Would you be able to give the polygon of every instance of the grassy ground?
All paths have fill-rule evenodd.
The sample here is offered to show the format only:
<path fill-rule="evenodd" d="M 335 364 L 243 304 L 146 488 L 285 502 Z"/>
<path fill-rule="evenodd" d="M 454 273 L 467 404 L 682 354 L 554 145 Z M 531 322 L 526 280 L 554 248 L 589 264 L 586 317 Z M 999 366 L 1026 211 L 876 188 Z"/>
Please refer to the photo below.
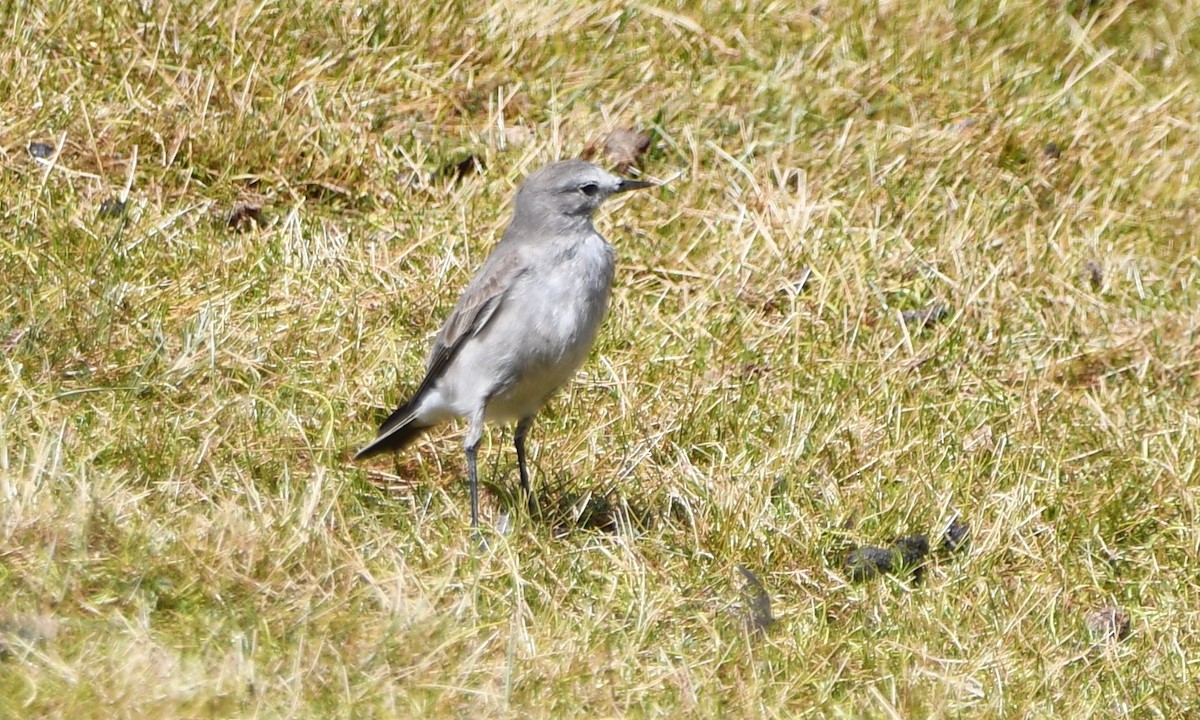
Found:
<path fill-rule="evenodd" d="M 1200 265 L 1197 248 L 1200 3 L 995 0 L 823 3 L 381 3 L 17 3 L 0 7 L 0 680 L 2 717 L 1179 717 L 1200 712 L 1200 469 Z M 655 132 L 642 171 L 666 185 L 609 207 L 598 221 L 620 254 L 613 305 L 596 350 L 575 383 L 542 414 L 532 436 L 535 477 L 558 507 L 553 524 L 516 513 L 514 531 L 480 555 L 471 549 L 459 435 L 447 429 L 400 456 L 356 466 L 348 458 L 418 379 L 431 336 L 504 224 L 513 190 L 527 173 L 632 126 Z M 851 583 L 843 563 L 850 550 L 924 532 L 936 549 L 923 573 Z M 517 483 L 510 431 L 491 431 L 482 474 L 498 490 Z M 570 523 L 570 503 L 630 516 L 615 532 Z M 1088 619 L 1107 606 L 1130 620 L 1128 637 L 1103 639 Z M 942 551 L 941 532 L 956 517 L 971 527 L 968 548 Z M 902 315 L 937 303 L 949 312 L 926 328 Z M 507 501 L 491 492 L 484 511 L 493 522 Z M 763 596 L 776 622 L 759 632 L 745 618 L 764 620 Z M 481 173 L 447 171 L 471 156 Z"/>

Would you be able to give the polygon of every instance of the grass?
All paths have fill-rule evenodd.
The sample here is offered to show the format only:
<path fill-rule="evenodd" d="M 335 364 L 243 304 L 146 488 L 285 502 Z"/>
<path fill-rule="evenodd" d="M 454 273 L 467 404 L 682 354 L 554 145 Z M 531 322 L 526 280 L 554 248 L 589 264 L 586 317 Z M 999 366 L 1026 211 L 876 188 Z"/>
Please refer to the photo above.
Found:
<path fill-rule="evenodd" d="M 1200 507 L 1197 490 L 1200 271 L 1196 236 L 1199 4 L 1192 2 L 615 3 L 248 3 L 48 3 L 0 7 L 0 453 L 0 715 L 7 717 L 1181 717 L 1200 711 Z M 598 222 L 620 254 L 613 304 L 596 349 L 578 378 L 540 417 L 531 437 L 535 479 L 565 511 L 608 506 L 632 517 L 613 532 L 514 514 L 515 530 L 480 554 L 470 544 L 460 442 L 453 428 L 394 458 L 357 466 L 348 458 L 418 378 L 430 338 L 503 226 L 514 189 L 530 171 L 632 125 L 656 134 L 642 172 L 664 186 L 607 208 Z M 851 584 L 844 562 L 850 550 L 921 532 L 934 544 L 956 516 L 971 526 L 967 550 L 933 553 L 920 581 L 904 573 Z M 500 491 L 517 483 L 510 432 L 491 431 L 482 475 Z M 1112 605 L 1129 615 L 1129 637 L 1098 639 L 1087 618 Z M 937 302 L 949 313 L 926 328 L 901 316 Z M 762 632 L 746 625 L 767 595 L 775 623 Z M 459 176 L 444 169 L 472 156 L 484 170 Z M 489 521 L 506 504 L 502 492 L 486 494 Z"/>

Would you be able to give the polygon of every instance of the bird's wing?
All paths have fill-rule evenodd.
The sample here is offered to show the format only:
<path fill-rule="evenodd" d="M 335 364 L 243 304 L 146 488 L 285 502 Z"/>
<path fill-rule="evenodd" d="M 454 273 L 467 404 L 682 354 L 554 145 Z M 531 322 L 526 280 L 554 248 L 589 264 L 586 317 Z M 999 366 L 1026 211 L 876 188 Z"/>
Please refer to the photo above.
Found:
<path fill-rule="evenodd" d="M 425 390 L 440 378 L 466 342 L 481 332 L 495 316 L 515 282 L 527 271 L 522 257 L 517 252 L 499 253 L 495 253 L 487 260 L 477 276 L 470 282 L 435 340 L 428 362 L 426 376 L 417 394 Z"/>
<path fill-rule="evenodd" d="M 408 401 L 399 406 L 380 427 L 376 441 L 359 453 L 360 457 L 383 440 L 412 423 L 424 396 L 443 375 L 465 343 L 484 329 L 495 316 L 514 284 L 527 270 L 524 259 L 517 252 L 499 253 L 493 252 L 479 272 L 467 286 L 448 319 L 439 332 L 429 357 L 426 374 L 417 390 Z"/>

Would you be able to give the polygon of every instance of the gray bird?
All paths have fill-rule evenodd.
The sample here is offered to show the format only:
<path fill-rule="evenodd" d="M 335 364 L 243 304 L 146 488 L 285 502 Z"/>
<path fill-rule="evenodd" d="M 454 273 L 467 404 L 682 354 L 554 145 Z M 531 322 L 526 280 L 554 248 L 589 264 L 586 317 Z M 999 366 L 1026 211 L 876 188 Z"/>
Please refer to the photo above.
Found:
<path fill-rule="evenodd" d="M 501 239 L 463 293 L 433 344 L 424 378 L 416 392 L 381 425 L 376 439 L 357 453 L 355 460 L 406 447 L 428 428 L 457 418 L 468 417 L 469 427 L 464 441 L 470 494 L 472 527 L 478 527 L 477 451 L 486 422 L 516 422 L 514 441 L 522 490 L 532 504 L 524 441 L 535 416 L 552 394 L 576 373 L 590 351 L 608 304 L 614 272 L 614 249 L 593 227 L 592 214 L 610 196 L 652 185 L 648 182 L 623 179 L 580 159 L 549 164 L 528 177 L 516 196 L 513 217 Z"/>

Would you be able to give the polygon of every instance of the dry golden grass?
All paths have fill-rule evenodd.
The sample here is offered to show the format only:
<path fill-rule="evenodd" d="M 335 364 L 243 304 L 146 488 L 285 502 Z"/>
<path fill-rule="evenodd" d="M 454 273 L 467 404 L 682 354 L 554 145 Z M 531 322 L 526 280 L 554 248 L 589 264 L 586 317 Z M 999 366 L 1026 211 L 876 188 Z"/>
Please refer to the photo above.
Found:
<path fill-rule="evenodd" d="M 1180 2 L 558 3 L 101 3 L 88 7 L 51 0 L 0 7 L 0 443 L 0 715 L 7 717 L 1183 717 L 1198 713 L 1200 269 L 1197 236 L 1200 3 Z M 642 172 L 664 186 L 611 208 L 598 220 L 621 257 L 613 305 L 598 347 L 577 380 L 539 419 L 532 438 L 535 482 L 547 486 L 553 523 L 515 513 L 513 532 L 475 553 L 469 536 L 460 444 L 453 430 L 364 468 L 348 458 L 419 375 L 430 337 L 503 226 L 514 188 L 532 168 L 600 146 L 610 131 L 628 126 L 654 132 Z M 967 549 L 934 552 L 921 580 L 903 574 L 852 584 L 843 565 L 849 550 L 923 532 L 934 544 L 954 517 L 971 525 Z M 490 520 L 504 508 L 516 474 L 508 433 L 493 430 L 483 450 Z M 570 513 L 607 504 L 623 518 L 615 532 L 571 526 Z M 762 632 L 746 625 L 766 593 L 776 622 Z M 948 312 L 925 328 L 903 315 L 939 305 Z M 1130 619 L 1105 639 L 1110 605 Z M 473 156 L 483 172 L 452 171 Z"/>

